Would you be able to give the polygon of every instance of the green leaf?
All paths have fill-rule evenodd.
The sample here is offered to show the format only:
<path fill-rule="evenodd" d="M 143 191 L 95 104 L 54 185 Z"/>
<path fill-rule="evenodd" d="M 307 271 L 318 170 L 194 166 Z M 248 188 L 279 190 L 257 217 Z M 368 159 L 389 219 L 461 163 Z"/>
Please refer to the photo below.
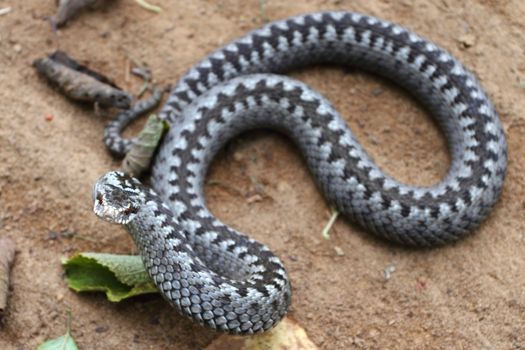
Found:
<path fill-rule="evenodd" d="M 108 299 L 113 302 L 117 302 L 138 295 L 158 292 L 155 286 L 147 274 L 145 270 L 140 256 L 122 255 L 84 252 L 75 255 L 63 262 L 63 264 L 66 274 L 66 279 L 70 288 L 78 292 L 100 291 L 105 292 Z"/>
<path fill-rule="evenodd" d="M 78 348 L 70 333 L 71 327 L 71 311 L 69 310 L 67 314 L 66 330 L 66 334 L 58 338 L 46 341 L 37 348 L 37 350 L 78 350 Z"/>
<path fill-rule="evenodd" d="M 37 350 L 79 350 L 76 344 L 68 331 L 66 334 L 58 338 L 46 341 L 37 348 Z"/>

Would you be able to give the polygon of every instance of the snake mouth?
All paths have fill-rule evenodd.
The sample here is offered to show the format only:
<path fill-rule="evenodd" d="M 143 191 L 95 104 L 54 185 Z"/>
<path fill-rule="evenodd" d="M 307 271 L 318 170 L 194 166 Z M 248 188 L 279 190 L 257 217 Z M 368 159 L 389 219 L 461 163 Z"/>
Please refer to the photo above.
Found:
<path fill-rule="evenodd" d="M 135 190 L 128 188 L 129 184 L 116 182 L 116 175 L 120 177 L 120 174 L 110 172 L 101 178 L 94 186 L 92 195 L 93 203 L 93 212 L 99 217 L 111 223 L 120 224 L 127 224 L 135 218 L 140 209 L 141 203 L 140 196 Z"/>
<path fill-rule="evenodd" d="M 111 223 L 120 224 L 127 224 L 133 220 L 138 212 L 139 207 L 135 207 L 131 201 L 127 201 L 121 205 L 117 205 L 108 201 L 103 194 L 99 193 L 95 197 L 93 210 L 96 215 L 101 218 Z"/>

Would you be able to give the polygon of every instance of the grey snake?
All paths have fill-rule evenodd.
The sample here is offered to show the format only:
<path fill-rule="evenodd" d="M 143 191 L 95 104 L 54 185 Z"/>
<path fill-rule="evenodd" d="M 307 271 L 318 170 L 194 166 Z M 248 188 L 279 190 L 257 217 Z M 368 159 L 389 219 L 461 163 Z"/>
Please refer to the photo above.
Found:
<path fill-rule="evenodd" d="M 467 234 L 485 218 L 499 197 L 506 173 L 507 149 L 504 133 L 496 111 L 475 77 L 445 50 L 398 25 L 361 14 L 344 12 L 324 12 L 293 17 L 268 24 L 215 51 L 188 71 L 173 88 L 160 116 L 172 124 L 153 162 L 151 188 L 120 172 L 108 172 L 94 186 L 94 210 L 100 217 L 127 226 L 142 256 L 145 268 L 165 299 L 183 314 L 208 327 L 235 334 L 250 334 L 270 329 L 284 316 L 291 302 L 291 286 L 282 262 L 264 245 L 251 239 L 222 223 L 207 209 L 203 192 L 203 184 L 210 161 L 226 141 L 248 129 L 271 128 L 286 134 L 296 143 L 327 200 L 348 218 L 387 240 L 410 246 L 436 246 L 455 241 Z M 441 182 L 431 187 L 419 187 L 402 184 L 383 172 L 363 149 L 337 112 L 325 98 L 301 82 L 276 74 L 307 65 L 320 63 L 350 65 L 390 79 L 417 98 L 438 123 L 447 139 L 452 161 L 447 174 Z M 126 153 L 133 141 L 120 137 L 120 131 L 134 117 L 132 113 L 107 126 L 104 141 L 115 154 Z"/>

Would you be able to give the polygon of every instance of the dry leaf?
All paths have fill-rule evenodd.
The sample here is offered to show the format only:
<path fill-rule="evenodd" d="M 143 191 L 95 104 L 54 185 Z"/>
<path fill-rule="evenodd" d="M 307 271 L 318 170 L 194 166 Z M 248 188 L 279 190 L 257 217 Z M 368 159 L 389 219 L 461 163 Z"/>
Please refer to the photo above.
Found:
<path fill-rule="evenodd" d="M 0 241 L 0 322 L 7 305 L 7 299 L 9 288 L 9 271 L 15 256 L 15 250 L 16 248 L 14 243 L 11 239 L 7 238 L 2 238 Z"/>
<path fill-rule="evenodd" d="M 33 64 L 36 69 L 39 73 L 47 78 L 47 80 L 58 87 L 62 93 L 72 99 L 79 101 L 98 103 L 102 107 L 114 107 L 124 109 L 129 108 L 132 99 L 131 95 L 108 84 L 100 80 L 91 73 L 74 69 L 69 62 L 65 66 L 60 59 L 59 61 L 53 59 L 57 57 L 56 53 L 47 57 L 35 60 Z"/>
<path fill-rule="evenodd" d="M 222 335 L 210 344 L 205 350 L 318 350 L 318 348 L 308 337 L 303 328 L 298 325 L 295 321 L 288 317 L 286 317 L 273 329 L 264 333 L 252 336 L 240 336 Z"/>

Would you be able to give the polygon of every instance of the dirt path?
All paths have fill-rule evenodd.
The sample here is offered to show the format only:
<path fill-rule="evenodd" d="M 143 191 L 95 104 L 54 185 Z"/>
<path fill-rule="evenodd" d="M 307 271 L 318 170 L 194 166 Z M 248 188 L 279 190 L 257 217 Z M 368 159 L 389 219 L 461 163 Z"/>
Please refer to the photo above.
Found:
<path fill-rule="evenodd" d="M 265 15 L 269 20 L 322 9 L 345 9 L 363 12 L 401 23 L 447 48 L 477 74 L 498 108 L 509 140 L 509 170 L 502 199 L 489 219 L 472 236 L 452 246 L 430 251 L 408 250 L 377 240 L 356 226 L 339 219 L 329 242 L 319 235 L 330 213 L 292 143 L 274 133 L 258 132 L 240 137 L 221 153 L 208 178 L 219 184 L 206 187 L 210 207 L 221 219 L 269 245 L 283 259 L 292 278 L 294 293 L 292 316 L 304 327 L 311 338 L 324 349 L 525 349 L 525 104 L 525 52 L 525 3 L 519 0 L 464 0 L 342 1 L 312 0 L 296 4 L 268 0 Z M 13 10 L 0 18 L 0 235 L 13 238 L 20 249 L 12 273 L 10 307 L 0 338 L 1 349 L 34 349 L 42 340 L 62 334 L 67 307 L 73 311 L 73 334 L 82 349 L 195 349 L 205 347 L 216 335 L 175 314 L 159 297 L 141 298 L 116 305 L 110 303 L 101 295 L 77 295 L 67 289 L 59 259 L 78 251 L 133 252 L 133 246 L 125 231 L 98 220 L 91 211 L 91 186 L 100 175 L 117 165 L 100 143 L 104 119 L 56 94 L 38 78 L 30 65 L 32 60 L 54 49 L 51 31 L 41 17 L 54 13 L 54 1 L 3 0 L 0 7 L 13 6 Z M 130 1 L 121 0 L 100 13 L 87 13 L 60 32 L 60 48 L 114 78 L 122 87 L 137 91 L 141 81 L 133 78 L 126 82 L 126 59 L 149 63 L 158 81 L 175 82 L 187 68 L 218 46 L 262 24 L 259 1 L 165 1 L 162 15 L 149 13 Z M 448 158 L 444 140 L 431 120 L 407 95 L 382 80 L 361 73 L 334 68 L 313 68 L 291 74 L 319 89 L 334 103 L 377 162 L 396 178 L 415 184 L 432 184 L 446 172 Z M 269 195 L 261 201 L 246 203 L 257 184 Z M 394 265 L 396 270 L 387 281 L 383 270 Z M 61 231 L 76 232 L 72 239 L 60 236 Z"/>

